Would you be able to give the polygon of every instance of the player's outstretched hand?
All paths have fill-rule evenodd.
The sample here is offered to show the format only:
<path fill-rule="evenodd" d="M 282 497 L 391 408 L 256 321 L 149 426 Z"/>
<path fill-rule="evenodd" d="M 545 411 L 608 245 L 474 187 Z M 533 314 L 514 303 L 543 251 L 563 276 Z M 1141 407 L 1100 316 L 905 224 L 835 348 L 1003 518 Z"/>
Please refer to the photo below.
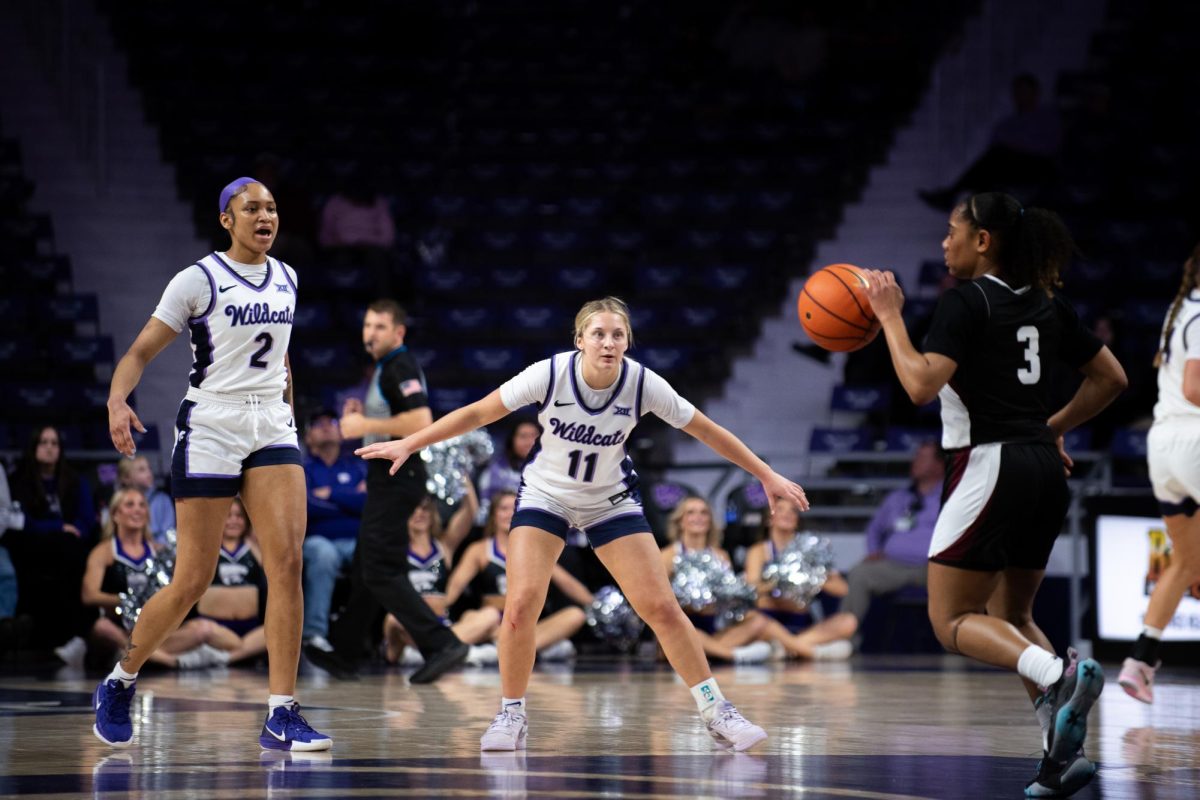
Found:
<path fill-rule="evenodd" d="M 394 475 L 400 467 L 412 454 L 412 450 L 403 439 L 385 442 L 379 442 L 356 449 L 355 454 L 367 460 L 374 459 L 388 459 L 393 461 L 388 473 Z"/>
<path fill-rule="evenodd" d="M 892 315 L 899 315 L 903 309 L 904 301 L 904 294 L 891 271 L 865 270 L 868 283 L 866 291 L 873 312 L 881 321 Z"/>
<path fill-rule="evenodd" d="M 776 499 L 786 499 L 793 503 L 802 511 L 809 511 L 810 505 L 803 488 L 794 482 L 785 478 L 774 471 L 763 483 L 764 488 L 772 514 L 774 511 Z"/>
<path fill-rule="evenodd" d="M 136 414 L 127 402 L 122 401 L 118 403 L 111 403 L 109 407 L 109 419 L 110 435 L 115 448 L 122 454 L 128 457 L 134 456 L 136 452 L 136 446 L 132 437 L 131 428 L 145 434 L 146 430 Z"/>

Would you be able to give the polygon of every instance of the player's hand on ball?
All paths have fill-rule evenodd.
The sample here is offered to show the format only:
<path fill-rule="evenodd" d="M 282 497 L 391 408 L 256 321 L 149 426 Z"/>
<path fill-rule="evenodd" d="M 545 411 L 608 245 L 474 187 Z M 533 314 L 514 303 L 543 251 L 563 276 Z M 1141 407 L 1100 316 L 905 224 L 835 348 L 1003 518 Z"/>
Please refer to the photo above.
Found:
<path fill-rule="evenodd" d="M 393 461 L 388 473 L 394 475 L 405 461 L 412 455 L 412 451 L 403 439 L 385 442 L 379 442 L 356 449 L 355 454 L 366 460 L 377 459 L 388 459 Z"/>
<path fill-rule="evenodd" d="M 767 497 L 770 509 L 774 513 L 776 499 L 785 499 L 795 504 L 800 511 L 809 511 L 810 505 L 803 488 L 794 482 L 785 478 L 777 473 L 773 472 L 763 483 L 765 493 Z"/>
<path fill-rule="evenodd" d="M 902 290 L 896 282 L 894 274 L 890 271 L 865 270 L 868 280 L 866 292 L 876 317 L 882 321 L 890 317 L 899 316 L 904 304 L 904 295 Z"/>

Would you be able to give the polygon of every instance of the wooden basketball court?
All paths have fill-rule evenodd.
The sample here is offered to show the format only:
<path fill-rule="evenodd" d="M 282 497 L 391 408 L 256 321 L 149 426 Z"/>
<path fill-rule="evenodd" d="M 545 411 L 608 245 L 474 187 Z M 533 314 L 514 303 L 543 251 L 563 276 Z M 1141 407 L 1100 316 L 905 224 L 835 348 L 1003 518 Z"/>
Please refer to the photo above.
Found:
<path fill-rule="evenodd" d="M 201 673 L 147 673 L 138 681 L 134 747 L 114 751 L 93 736 L 90 694 L 99 677 L 65 669 L 0 675 L 0 795 L 46 798 L 340 798 L 344 797 L 667 798 L 863 798 L 889 800 L 1020 797 L 1040 755 L 1037 723 L 1016 677 L 951 656 L 857 656 L 849 662 L 718 668 L 723 692 L 772 737 L 750 755 L 713 751 L 686 688 L 663 666 L 582 658 L 573 665 L 537 667 L 528 696 L 531 726 L 526 753 L 480 754 L 477 741 L 498 707 L 499 677 L 495 669 L 466 669 L 431 685 L 410 686 L 401 672 L 379 672 L 345 683 L 306 669 L 298 693 L 309 721 L 336 740 L 331 754 L 264 753 L 257 743 L 266 697 L 265 671 L 232 669 Z M 1109 682 L 1091 719 L 1088 754 L 1101 765 L 1097 777 L 1078 798 L 1194 798 L 1200 795 L 1200 690 L 1196 672 L 1165 668 L 1153 708 L 1134 702 L 1115 684 L 1116 665 L 1107 664 Z"/>

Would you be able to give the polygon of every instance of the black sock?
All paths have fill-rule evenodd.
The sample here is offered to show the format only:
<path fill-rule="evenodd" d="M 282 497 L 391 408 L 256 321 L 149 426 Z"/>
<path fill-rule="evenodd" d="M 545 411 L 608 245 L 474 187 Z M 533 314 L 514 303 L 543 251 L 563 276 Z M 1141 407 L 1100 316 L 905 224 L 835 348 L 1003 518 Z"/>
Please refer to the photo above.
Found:
<path fill-rule="evenodd" d="M 1135 643 L 1131 657 L 1148 665 L 1153 666 L 1157 665 L 1160 642 L 1161 643 L 1159 639 L 1152 638 L 1142 633 Z"/>

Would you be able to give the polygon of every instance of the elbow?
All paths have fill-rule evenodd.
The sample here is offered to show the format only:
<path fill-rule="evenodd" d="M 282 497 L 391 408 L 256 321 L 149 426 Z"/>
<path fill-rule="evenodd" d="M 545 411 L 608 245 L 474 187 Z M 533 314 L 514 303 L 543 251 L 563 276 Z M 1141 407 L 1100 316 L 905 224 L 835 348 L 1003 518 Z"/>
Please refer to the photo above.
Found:
<path fill-rule="evenodd" d="M 1200 385 L 1190 384 L 1185 383 L 1183 393 L 1186 400 L 1193 405 L 1200 406 Z"/>

